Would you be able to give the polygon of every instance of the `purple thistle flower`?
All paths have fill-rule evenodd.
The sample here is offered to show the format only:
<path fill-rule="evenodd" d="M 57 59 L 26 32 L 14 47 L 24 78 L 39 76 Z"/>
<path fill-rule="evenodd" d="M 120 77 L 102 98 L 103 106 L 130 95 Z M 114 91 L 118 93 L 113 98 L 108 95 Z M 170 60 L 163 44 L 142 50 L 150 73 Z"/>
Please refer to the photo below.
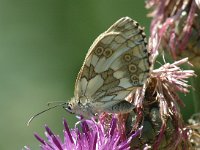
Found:
<path fill-rule="evenodd" d="M 181 60 L 177 61 L 172 64 L 167 63 L 162 66 L 158 69 L 153 70 L 150 78 L 149 82 L 155 82 L 154 85 L 155 85 L 152 93 L 154 93 L 155 97 L 155 99 L 159 102 L 159 106 L 160 116 L 162 123 L 162 125 L 160 129 L 159 135 L 153 146 L 154 148 L 158 148 L 158 147 L 162 140 L 164 135 L 164 131 L 166 130 L 167 126 L 167 122 L 171 117 L 172 119 L 171 121 L 174 127 L 174 130 L 170 144 L 168 147 L 169 149 L 171 148 L 178 147 L 182 144 L 188 145 L 187 137 L 186 133 L 188 132 L 184 130 L 184 124 L 179 108 L 179 106 L 184 106 L 183 102 L 181 100 L 178 95 L 178 92 L 184 93 L 188 93 L 189 92 L 188 88 L 192 86 L 188 85 L 186 79 L 195 75 L 193 70 L 182 70 L 179 66 L 185 63 L 188 63 L 188 58 L 186 58 Z"/>
<path fill-rule="evenodd" d="M 153 11 L 150 15 L 153 19 L 151 23 L 151 27 L 150 50 L 153 55 L 155 60 L 158 53 L 158 47 L 165 50 L 169 51 L 174 59 L 176 60 L 180 58 L 188 57 L 190 62 L 194 65 L 195 73 L 198 75 L 194 75 L 194 71 L 189 70 L 183 71 L 176 67 L 176 63 L 180 64 L 188 61 L 187 58 L 181 60 L 174 63 L 175 66 L 165 64 L 164 66 L 152 72 L 157 74 L 155 78 L 157 85 L 157 90 L 156 92 L 158 96 L 157 98 L 160 99 L 160 111 L 162 122 L 166 122 L 165 120 L 170 117 L 173 118 L 173 123 L 175 127 L 175 131 L 172 135 L 172 140 L 170 148 L 179 147 L 177 146 L 183 144 L 187 145 L 183 148 L 189 148 L 194 149 L 199 148 L 200 134 L 200 123 L 196 124 L 188 125 L 182 121 L 180 112 L 178 107 L 184 105 L 180 99 L 176 92 L 188 93 L 188 87 L 190 87 L 185 80 L 187 78 L 193 76 L 199 76 L 196 78 L 192 78 L 192 85 L 195 90 L 193 92 L 193 102 L 195 112 L 199 112 L 200 108 L 199 97 L 200 99 L 200 88 L 199 83 L 200 69 L 199 71 L 200 63 L 200 0 L 181 0 L 177 1 L 163 0 L 148 0 L 146 4 L 146 8 L 151 8 Z M 160 75 L 156 73 L 158 70 L 161 74 Z M 160 134 L 159 137 L 163 137 Z M 164 75 L 164 78 L 161 76 Z"/>
<path fill-rule="evenodd" d="M 199 7 L 200 9 L 200 1 L 198 0 L 181 0 L 177 1 L 163 0 L 148 0 L 146 3 L 146 7 L 152 9 L 152 13 L 148 15 L 153 18 L 153 19 L 151 23 L 151 37 L 154 37 L 157 33 L 160 40 L 161 38 L 161 45 L 164 50 L 168 50 L 171 54 L 174 59 L 180 58 L 189 57 L 189 59 L 193 64 L 193 65 L 198 67 L 200 63 L 200 50 L 199 52 L 200 46 L 200 31 L 200 27 L 199 25 L 200 21 L 199 17 L 200 13 Z"/>
<path fill-rule="evenodd" d="M 189 92 L 188 88 L 192 87 L 187 83 L 187 79 L 195 75 L 194 70 L 182 70 L 179 66 L 183 64 L 188 63 L 188 58 L 186 58 L 175 62 L 171 64 L 167 63 L 161 66 L 160 68 L 152 70 L 149 78 L 142 88 L 138 89 L 134 95 L 128 97 L 129 101 L 132 101 L 136 107 L 135 113 L 132 114 L 124 115 L 124 120 L 126 120 L 126 129 L 130 128 L 131 125 L 133 131 L 137 129 L 142 124 L 143 128 L 140 137 L 139 142 L 135 142 L 137 138 L 133 140 L 131 144 L 132 144 L 134 148 L 140 148 L 144 147 L 144 144 L 148 144 L 150 146 L 154 149 L 165 149 L 184 148 L 189 148 L 188 130 L 186 130 L 186 126 L 183 121 L 179 107 L 184 105 L 182 101 L 178 96 L 178 92 L 183 93 L 187 93 Z M 156 49 L 156 44 L 153 44 L 152 49 Z M 156 50 L 155 50 L 152 57 L 156 57 Z"/>
<path fill-rule="evenodd" d="M 117 128 L 117 119 L 113 118 L 112 119 L 110 125 L 105 128 L 105 126 L 99 122 L 93 121 L 95 120 L 85 120 L 81 121 L 80 126 L 81 124 L 81 131 L 76 127 L 73 129 L 69 129 L 68 125 L 65 119 L 63 122 L 64 126 L 64 140 L 63 142 L 59 136 L 54 134 L 48 126 L 45 126 L 46 131 L 45 134 L 47 138 L 47 140 L 42 139 L 36 132 L 35 136 L 37 140 L 41 143 L 41 146 L 40 146 L 42 150 L 83 150 L 81 149 L 88 150 L 129 150 L 130 148 L 130 144 L 132 139 L 136 137 L 140 134 L 141 128 L 138 130 L 128 138 L 124 140 L 121 139 L 121 134 L 119 130 Z M 26 150 L 30 150 L 30 148 L 26 147 L 25 148 Z"/>

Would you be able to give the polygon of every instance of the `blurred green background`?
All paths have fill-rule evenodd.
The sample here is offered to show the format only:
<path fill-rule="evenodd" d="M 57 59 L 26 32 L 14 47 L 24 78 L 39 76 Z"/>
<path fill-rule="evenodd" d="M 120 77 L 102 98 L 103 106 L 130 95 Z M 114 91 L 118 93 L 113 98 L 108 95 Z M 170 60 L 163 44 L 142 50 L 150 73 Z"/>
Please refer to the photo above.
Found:
<path fill-rule="evenodd" d="M 0 113 L 1 117 L 0 126 L 0 150 L 22 149 L 24 145 L 28 145 L 33 149 L 39 149 L 37 140 L 33 137 L 33 133 L 38 132 L 43 138 L 44 124 L 47 124 L 56 133 L 62 135 L 62 119 L 66 117 L 72 128 L 75 121 L 74 116 L 68 114 L 62 109 L 54 109 L 36 118 L 28 128 L 25 124 L 32 115 L 46 108 L 46 103 L 50 101 L 68 100 L 73 96 L 74 84 L 77 74 L 82 64 L 87 51 L 95 38 L 117 20 L 124 16 L 129 16 L 138 21 L 141 25 L 146 27 L 146 32 L 149 36 L 149 31 L 150 19 L 146 17 L 147 11 L 144 7 L 145 2 L 133 0 L 86 0 L 82 1 L 64 0 L 0 0 Z M 185 110 L 189 117 L 191 113 L 192 107 L 190 104 Z"/>

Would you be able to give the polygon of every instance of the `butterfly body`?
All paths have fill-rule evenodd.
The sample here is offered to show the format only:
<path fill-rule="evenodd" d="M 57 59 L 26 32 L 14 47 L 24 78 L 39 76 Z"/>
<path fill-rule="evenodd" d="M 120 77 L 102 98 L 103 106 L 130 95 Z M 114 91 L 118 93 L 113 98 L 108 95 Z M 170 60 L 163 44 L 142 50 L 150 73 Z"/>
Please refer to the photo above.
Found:
<path fill-rule="evenodd" d="M 126 113 L 132 111 L 135 106 L 124 99 L 132 92 L 134 92 L 137 88 L 142 86 L 148 77 L 150 65 L 149 60 L 149 55 L 146 46 L 147 42 L 142 28 L 138 24 L 137 22 L 128 17 L 123 17 L 115 23 L 106 31 L 99 36 L 94 42 L 90 48 L 86 56 L 83 64 L 77 78 L 75 85 L 74 98 L 72 98 L 65 108 L 69 111 L 86 117 L 95 115 L 102 112 L 117 113 Z"/>

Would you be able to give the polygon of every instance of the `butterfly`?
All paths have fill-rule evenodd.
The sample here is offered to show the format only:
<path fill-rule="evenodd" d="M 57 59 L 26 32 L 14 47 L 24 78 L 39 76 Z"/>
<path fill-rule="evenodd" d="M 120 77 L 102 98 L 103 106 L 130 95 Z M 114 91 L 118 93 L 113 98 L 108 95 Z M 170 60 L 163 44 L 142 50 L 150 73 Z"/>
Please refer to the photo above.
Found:
<path fill-rule="evenodd" d="M 98 36 L 89 49 L 87 53 L 83 64 L 77 77 L 75 85 L 74 96 L 64 107 L 67 111 L 86 117 L 94 116 L 103 112 L 114 113 L 125 113 L 130 112 L 136 107 L 132 104 L 124 99 L 132 92 L 135 92 L 137 88 L 142 87 L 149 75 L 150 66 L 149 55 L 147 48 L 147 43 L 146 36 L 143 30 L 144 30 L 137 22 L 128 17 L 123 17 L 116 22 L 107 30 L 103 33 Z"/>

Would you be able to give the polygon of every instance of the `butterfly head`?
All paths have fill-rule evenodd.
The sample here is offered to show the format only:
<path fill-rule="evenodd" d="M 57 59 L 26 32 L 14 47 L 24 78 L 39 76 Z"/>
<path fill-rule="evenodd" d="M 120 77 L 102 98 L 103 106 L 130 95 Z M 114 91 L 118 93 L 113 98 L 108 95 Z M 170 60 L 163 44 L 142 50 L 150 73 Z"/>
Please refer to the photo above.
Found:
<path fill-rule="evenodd" d="M 68 103 L 67 102 L 65 107 L 64 105 L 64 109 L 68 112 L 72 114 L 75 114 L 80 115 L 86 118 L 88 118 L 94 115 L 92 114 L 90 109 L 86 106 L 81 103 L 80 102 L 80 101 L 73 97 Z"/>
<path fill-rule="evenodd" d="M 72 114 L 75 114 L 76 113 L 76 109 L 77 105 L 76 102 L 74 98 L 73 98 L 67 103 L 66 104 L 63 108 L 68 112 Z"/>

